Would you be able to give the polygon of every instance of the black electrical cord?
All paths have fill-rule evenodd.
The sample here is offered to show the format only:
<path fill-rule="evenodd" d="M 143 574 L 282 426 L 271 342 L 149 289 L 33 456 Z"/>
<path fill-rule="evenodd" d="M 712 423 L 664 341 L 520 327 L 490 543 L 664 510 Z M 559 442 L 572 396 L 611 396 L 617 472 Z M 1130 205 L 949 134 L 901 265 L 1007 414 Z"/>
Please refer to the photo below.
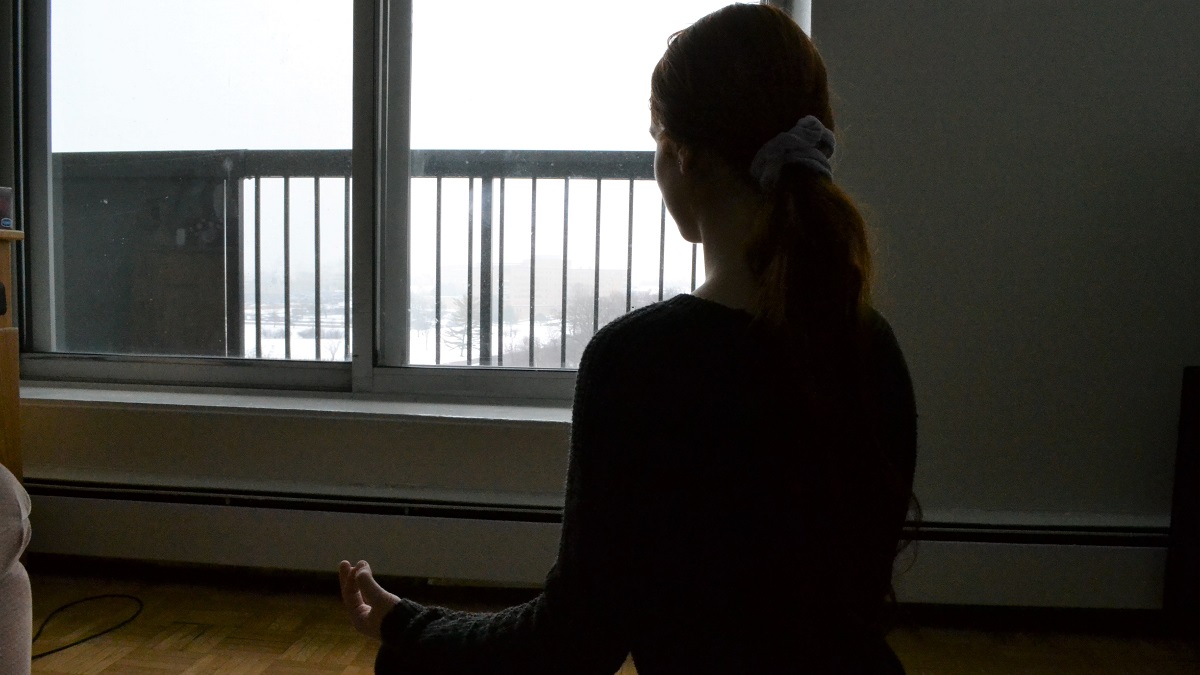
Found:
<path fill-rule="evenodd" d="M 32 638 L 32 642 L 36 643 L 50 620 L 64 610 L 87 602 L 104 599 L 128 599 L 137 603 L 137 608 L 134 614 L 117 625 L 71 643 L 32 656 L 31 660 L 36 660 L 52 654 L 57 653 L 76 646 L 93 639 L 115 631 L 127 625 L 136 619 L 142 612 L 145 604 L 138 598 L 132 595 L 116 594 L 107 594 L 88 597 L 63 605 L 51 612 L 43 621 Z"/>

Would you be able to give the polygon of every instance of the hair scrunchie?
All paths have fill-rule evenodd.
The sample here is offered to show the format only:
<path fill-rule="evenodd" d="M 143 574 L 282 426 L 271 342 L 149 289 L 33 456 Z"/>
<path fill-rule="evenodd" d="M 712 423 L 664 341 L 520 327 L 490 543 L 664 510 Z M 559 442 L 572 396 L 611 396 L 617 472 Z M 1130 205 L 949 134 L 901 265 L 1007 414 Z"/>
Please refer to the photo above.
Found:
<path fill-rule="evenodd" d="M 815 116 L 809 115 L 799 120 L 791 130 L 779 134 L 764 144 L 754 157 L 750 167 L 751 174 L 764 190 L 770 190 L 777 184 L 781 168 L 788 164 L 800 164 L 832 180 L 832 168 L 829 160 L 834 154 L 836 143 L 833 133 Z"/>

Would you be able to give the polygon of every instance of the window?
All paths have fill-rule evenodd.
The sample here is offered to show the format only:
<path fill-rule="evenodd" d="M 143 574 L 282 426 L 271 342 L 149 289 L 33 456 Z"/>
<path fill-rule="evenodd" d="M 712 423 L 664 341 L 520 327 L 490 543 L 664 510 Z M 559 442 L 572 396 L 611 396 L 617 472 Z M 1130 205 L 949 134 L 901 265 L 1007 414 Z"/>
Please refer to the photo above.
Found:
<path fill-rule="evenodd" d="M 653 182 L 653 143 L 648 135 L 649 74 L 671 33 L 725 2 L 711 0 L 646 3 L 639 0 L 615 0 L 597 8 L 546 0 L 468 4 L 473 20 L 462 22 L 462 4 L 414 0 L 412 49 L 408 335 L 406 350 L 387 355 L 390 365 L 479 365 L 530 368 L 575 368 L 585 344 L 598 327 L 636 307 L 692 289 L 704 276 L 697 249 L 679 238 Z"/>
<path fill-rule="evenodd" d="M 438 0 L 146 0 L 118 4 L 55 0 L 27 10 L 28 121 L 25 370 L 31 377 L 566 399 L 582 347 L 599 326 L 633 308 L 693 288 L 704 279 L 700 251 L 679 238 L 653 183 L 648 117 L 649 74 L 669 34 L 721 5 L 724 0 L 617 1 L 595 6 L 545 0 L 445 3 Z"/>
<path fill-rule="evenodd" d="M 45 351 L 105 354 L 345 360 L 349 323 L 349 224 L 352 46 L 352 5 L 348 2 L 245 2 L 241 0 L 103 3 L 80 0 L 53 0 L 50 11 L 50 224 L 57 247 L 42 269 L 59 282 L 38 313 L 46 318 L 33 331 L 34 346 Z"/>

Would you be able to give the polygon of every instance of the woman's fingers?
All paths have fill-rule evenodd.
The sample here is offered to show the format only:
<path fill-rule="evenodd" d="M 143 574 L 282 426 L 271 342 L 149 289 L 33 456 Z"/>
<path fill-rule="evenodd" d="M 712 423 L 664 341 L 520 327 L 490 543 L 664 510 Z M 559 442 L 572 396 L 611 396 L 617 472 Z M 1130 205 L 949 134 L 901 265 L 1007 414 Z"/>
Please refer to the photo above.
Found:
<path fill-rule="evenodd" d="M 361 567 L 355 568 L 354 573 L 358 588 L 367 603 L 373 606 L 388 604 L 395 597 L 382 588 L 374 578 L 369 564 L 363 562 Z"/>
<path fill-rule="evenodd" d="M 349 562 L 344 560 L 339 563 L 338 569 L 343 603 L 350 619 L 355 628 L 364 634 L 377 639 L 380 637 L 380 625 L 385 614 L 400 601 L 398 597 L 386 591 L 375 580 L 368 563 L 361 561 L 352 566 Z"/>
<path fill-rule="evenodd" d="M 347 609 L 352 611 L 356 610 L 364 603 L 354 575 L 355 568 L 352 567 L 348 561 L 342 560 L 339 565 L 339 578 L 343 603 Z"/>

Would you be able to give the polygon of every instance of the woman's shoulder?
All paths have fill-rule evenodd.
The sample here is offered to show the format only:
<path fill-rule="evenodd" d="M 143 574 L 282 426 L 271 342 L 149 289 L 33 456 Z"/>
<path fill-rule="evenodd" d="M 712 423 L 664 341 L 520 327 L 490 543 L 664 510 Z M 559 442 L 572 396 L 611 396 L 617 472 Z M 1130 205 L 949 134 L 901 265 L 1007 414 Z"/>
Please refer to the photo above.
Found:
<path fill-rule="evenodd" d="M 892 329 L 890 323 L 882 313 L 876 308 L 872 306 L 868 306 L 864 314 L 865 324 L 872 333 L 882 335 L 892 335 Z"/>
<path fill-rule="evenodd" d="M 883 315 L 872 309 L 866 318 L 870 343 L 869 364 L 885 395 L 891 399 L 892 407 L 899 410 L 905 410 L 915 419 L 915 398 L 912 380 L 904 354 L 890 324 Z"/>
<path fill-rule="evenodd" d="M 866 311 L 864 318 L 864 322 L 871 351 L 877 358 L 892 361 L 898 361 L 903 365 L 904 360 L 902 351 L 891 324 L 882 313 L 870 306 Z"/>
<path fill-rule="evenodd" d="M 686 294 L 679 295 L 636 309 L 608 323 L 594 335 L 584 356 L 592 355 L 593 359 L 602 354 L 609 357 L 647 357 L 660 358 L 665 355 L 679 355 L 706 344 L 705 340 L 695 338 L 712 337 L 717 331 L 742 328 L 749 323 L 750 315 Z"/>

